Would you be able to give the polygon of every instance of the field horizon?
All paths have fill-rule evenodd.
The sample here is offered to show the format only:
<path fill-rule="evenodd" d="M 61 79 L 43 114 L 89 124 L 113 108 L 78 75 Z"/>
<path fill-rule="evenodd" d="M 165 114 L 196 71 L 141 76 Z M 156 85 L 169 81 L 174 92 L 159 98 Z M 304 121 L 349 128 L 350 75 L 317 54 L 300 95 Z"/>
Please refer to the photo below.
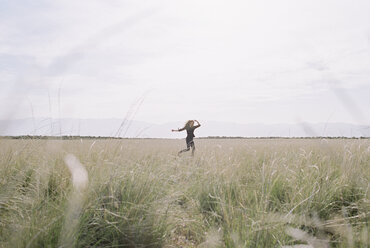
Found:
<path fill-rule="evenodd" d="M 183 137 L 184 133 L 174 133 L 170 132 L 171 129 L 184 126 L 184 122 L 167 122 L 159 124 L 135 120 L 114 118 L 112 119 L 87 119 L 65 118 L 58 119 L 46 118 L 24 118 L 26 119 L 4 120 L 0 120 L 0 135 L 5 136 L 39 135 L 44 136 L 89 136 L 141 138 L 179 138 Z M 202 121 L 202 127 L 196 131 L 196 136 L 207 137 L 214 137 L 218 136 L 225 137 L 308 137 L 370 137 L 370 125 L 349 123 L 331 122 L 312 123 L 308 122 L 288 123 L 238 123 L 230 121 Z"/>

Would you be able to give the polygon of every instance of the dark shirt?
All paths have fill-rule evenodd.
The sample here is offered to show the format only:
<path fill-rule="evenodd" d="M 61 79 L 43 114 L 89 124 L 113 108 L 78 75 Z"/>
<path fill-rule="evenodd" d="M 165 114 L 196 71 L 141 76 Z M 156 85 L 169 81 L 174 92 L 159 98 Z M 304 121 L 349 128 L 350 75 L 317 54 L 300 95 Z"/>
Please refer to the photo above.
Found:
<path fill-rule="evenodd" d="M 186 128 L 187 134 L 187 138 L 191 138 L 195 137 L 194 133 L 195 127 L 194 126 L 192 127 Z"/>
<path fill-rule="evenodd" d="M 199 125 L 191 127 L 185 127 L 181 129 L 178 130 L 181 131 L 186 130 L 187 132 L 187 137 L 185 138 L 189 139 L 193 139 L 194 136 L 195 138 L 194 131 L 195 129 L 201 126 Z"/>

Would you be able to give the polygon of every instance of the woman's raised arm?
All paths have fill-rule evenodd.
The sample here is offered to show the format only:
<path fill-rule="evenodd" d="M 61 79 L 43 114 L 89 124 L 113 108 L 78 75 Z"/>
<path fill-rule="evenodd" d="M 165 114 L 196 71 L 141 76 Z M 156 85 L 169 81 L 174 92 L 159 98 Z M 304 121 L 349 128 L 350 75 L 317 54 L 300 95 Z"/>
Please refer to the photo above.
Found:
<path fill-rule="evenodd" d="M 202 125 L 198 122 L 200 121 L 194 120 L 197 124 L 197 125 L 193 127 L 196 128 L 197 128 L 201 126 Z"/>

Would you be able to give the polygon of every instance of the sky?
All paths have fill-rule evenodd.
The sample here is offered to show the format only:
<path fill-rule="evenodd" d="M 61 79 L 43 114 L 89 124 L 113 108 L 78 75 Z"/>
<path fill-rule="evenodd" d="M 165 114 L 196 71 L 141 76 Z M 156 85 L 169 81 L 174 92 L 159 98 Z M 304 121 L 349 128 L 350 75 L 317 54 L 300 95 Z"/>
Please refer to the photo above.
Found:
<path fill-rule="evenodd" d="M 0 119 L 13 119 L 33 117 L 68 118 L 127 118 L 154 123 L 162 123 L 192 119 L 203 121 L 225 121 L 237 123 L 253 123 L 342 122 L 358 124 L 370 124 L 370 0 L 310 0 L 294 1 L 280 0 L 262 1 L 258 0 L 230 1 L 209 0 L 197 1 L 190 0 L 126 1 L 118 0 L 46 1 L 12 1 L 0 0 Z"/>

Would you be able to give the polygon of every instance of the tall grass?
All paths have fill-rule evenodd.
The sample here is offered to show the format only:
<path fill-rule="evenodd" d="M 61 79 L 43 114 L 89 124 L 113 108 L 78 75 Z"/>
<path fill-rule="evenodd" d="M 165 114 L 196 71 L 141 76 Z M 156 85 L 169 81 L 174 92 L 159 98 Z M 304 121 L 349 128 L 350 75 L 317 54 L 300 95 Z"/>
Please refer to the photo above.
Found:
<path fill-rule="evenodd" d="M 370 145 L 369 140 L 277 140 L 196 140 L 197 149 L 194 159 L 187 155 L 176 157 L 184 142 L 179 140 L 75 140 L 71 141 L 51 140 L 11 140 L 1 139 L 0 144 L 0 247 L 199 247 L 293 247 L 300 244 L 316 247 L 369 247 L 369 209 Z M 87 187 L 76 197 L 72 176 L 65 163 L 66 154 L 74 154 L 87 170 L 89 181 Z M 66 236 L 66 227 L 75 218 L 76 226 L 70 229 L 72 233 Z M 78 201 L 79 211 L 70 213 L 74 201 Z"/>

